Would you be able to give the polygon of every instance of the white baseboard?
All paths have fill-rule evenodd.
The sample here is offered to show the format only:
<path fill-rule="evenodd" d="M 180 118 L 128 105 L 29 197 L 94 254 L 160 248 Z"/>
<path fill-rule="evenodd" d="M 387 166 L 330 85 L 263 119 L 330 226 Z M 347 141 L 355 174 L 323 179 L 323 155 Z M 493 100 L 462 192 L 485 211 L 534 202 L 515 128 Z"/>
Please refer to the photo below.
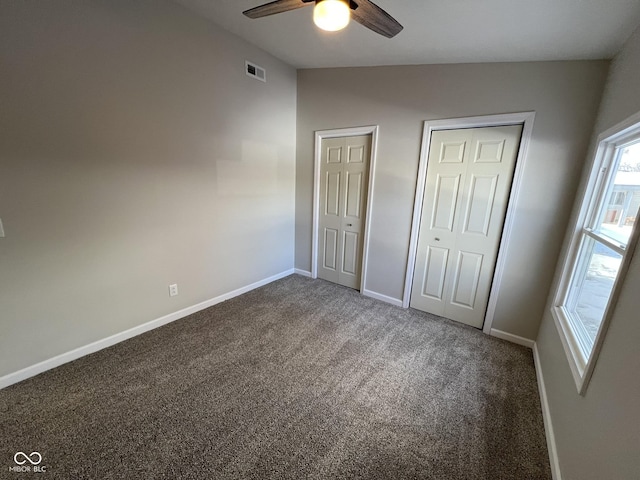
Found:
<path fill-rule="evenodd" d="M 533 354 L 536 373 L 541 404 L 547 444 L 553 480 L 561 480 L 561 475 L 555 439 L 548 402 L 544 380 L 540 360 L 539 354 L 536 343 L 534 343 L 533 350 Z"/>
<path fill-rule="evenodd" d="M 61 365 L 111 346 L 151 330 L 180 319 L 204 309 L 245 293 L 295 273 L 293 268 L 246 286 L 164 316 L 124 331 L 56 356 L 20 370 L 0 377 L 0 389 L 34 376 Z"/>
<path fill-rule="evenodd" d="M 294 273 L 305 277 L 311 278 L 312 275 L 311 272 L 305 270 L 294 268 Z"/>
<path fill-rule="evenodd" d="M 534 340 L 529 339 L 506 332 L 492 328 L 490 331 L 490 335 L 510 342 L 530 348 L 532 349 L 535 344 Z"/>
<path fill-rule="evenodd" d="M 402 307 L 402 300 L 391 297 L 375 292 L 369 290 L 363 289 L 361 292 L 362 295 L 379 300 L 397 306 Z"/>

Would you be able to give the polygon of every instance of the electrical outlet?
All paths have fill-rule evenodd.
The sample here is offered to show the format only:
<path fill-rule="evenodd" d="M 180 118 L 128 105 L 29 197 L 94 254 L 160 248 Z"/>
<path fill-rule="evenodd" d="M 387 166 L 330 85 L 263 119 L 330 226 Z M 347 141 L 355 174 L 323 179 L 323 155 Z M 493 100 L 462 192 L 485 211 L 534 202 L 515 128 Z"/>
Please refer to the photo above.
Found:
<path fill-rule="evenodd" d="M 177 284 L 173 284 L 169 285 L 169 293 L 171 297 L 179 295 L 178 294 L 178 288 Z"/>

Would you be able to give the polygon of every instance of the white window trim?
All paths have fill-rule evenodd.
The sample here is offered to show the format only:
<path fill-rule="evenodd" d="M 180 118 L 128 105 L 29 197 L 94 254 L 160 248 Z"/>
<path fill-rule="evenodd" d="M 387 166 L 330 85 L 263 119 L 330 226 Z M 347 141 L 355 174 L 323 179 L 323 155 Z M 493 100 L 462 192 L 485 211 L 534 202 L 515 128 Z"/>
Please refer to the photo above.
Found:
<path fill-rule="evenodd" d="M 564 349 L 567 356 L 573 377 L 579 394 L 585 394 L 600 352 L 620 294 L 621 289 L 640 236 L 639 221 L 635 223 L 632 233 L 626 248 L 623 252 L 617 244 L 604 241 L 599 235 L 597 240 L 606 244 L 622 256 L 621 266 L 617 277 L 589 358 L 584 358 L 576 337 L 572 330 L 564 305 L 568 296 L 568 289 L 571 282 L 577 257 L 585 226 L 597 213 L 594 209 L 603 202 L 603 197 L 607 192 L 600 187 L 604 182 L 608 182 L 615 173 L 610 167 L 614 160 L 615 149 L 640 136 L 640 111 L 628 119 L 600 134 L 597 139 L 596 150 L 590 169 L 588 181 L 580 196 L 582 203 L 575 223 L 571 232 L 569 247 L 564 258 L 560 278 L 553 300 L 551 311 Z"/>

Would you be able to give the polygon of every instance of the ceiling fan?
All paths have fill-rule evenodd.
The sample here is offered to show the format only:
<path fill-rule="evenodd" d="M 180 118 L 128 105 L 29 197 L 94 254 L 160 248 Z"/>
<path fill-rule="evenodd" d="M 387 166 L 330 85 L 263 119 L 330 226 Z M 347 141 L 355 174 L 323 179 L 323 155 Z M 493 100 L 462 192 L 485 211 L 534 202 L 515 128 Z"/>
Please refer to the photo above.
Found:
<path fill-rule="evenodd" d="M 330 31 L 335 31 L 346 27 L 350 18 L 373 31 L 388 38 L 392 38 L 402 30 L 403 26 L 384 10 L 369 0 L 277 0 L 242 12 L 247 17 L 254 19 L 285 12 L 314 4 L 314 21 L 318 27 Z"/>

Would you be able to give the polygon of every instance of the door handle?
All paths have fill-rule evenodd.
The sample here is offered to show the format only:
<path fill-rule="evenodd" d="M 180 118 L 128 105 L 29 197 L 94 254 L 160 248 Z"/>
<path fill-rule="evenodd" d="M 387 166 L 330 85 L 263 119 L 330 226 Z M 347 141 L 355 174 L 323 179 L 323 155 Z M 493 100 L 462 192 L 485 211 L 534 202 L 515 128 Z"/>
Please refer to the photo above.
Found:
<path fill-rule="evenodd" d="M 434 241 L 435 240 L 436 241 L 440 241 L 440 238 L 439 237 L 435 237 Z"/>
<path fill-rule="evenodd" d="M 347 228 L 348 227 L 354 226 L 351 224 L 346 224 Z"/>

